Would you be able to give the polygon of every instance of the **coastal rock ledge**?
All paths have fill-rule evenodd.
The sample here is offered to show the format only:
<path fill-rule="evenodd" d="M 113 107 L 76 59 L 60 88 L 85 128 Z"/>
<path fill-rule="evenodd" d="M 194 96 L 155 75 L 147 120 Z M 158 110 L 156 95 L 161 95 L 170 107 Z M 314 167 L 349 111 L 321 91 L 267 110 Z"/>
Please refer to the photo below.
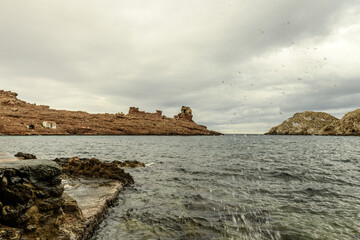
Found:
<path fill-rule="evenodd" d="M 340 119 L 337 118 L 327 113 L 321 112 L 316 112 L 308 111 L 300 113 L 297 113 L 292 117 L 286 120 L 281 124 L 270 129 L 270 131 L 265 134 L 272 135 L 328 135 L 351 136 L 360 136 L 360 109 L 347 113 Z"/>
<path fill-rule="evenodd" d="M 51 240 L 84 240 L 89 239 L 96 228 L 104 218 L 109 208 L 114 202 L 124 187 L 134 183 L 132 176 L 124 171 L 121 167 L 145 167 L 145 164 L 137 161 L 129 161 L 121 162 L 115 161 L 108 163 L 96 159 L 62 158 L 58 158 L 53 161 L 49 160 L 17 160 L 6 153 L 0 151 L 0 190 L 0 240 Z M 20 153 L 16 155 L 27 156 L 36 159 L 35 155 Z"/>
<path fill-rule="evenodd" d="M 183 106 L 180 113 L 171 118 L 162 114 L 162 111 L 158 110 L 154 113 L 150 113 L 142 111 L 135 107 L 130 107 L 128 114 L 121 113 L 111 114 L 107 113 L 103 114 L 91 114 L 81 111 L 56 110 L 44 105 L 30 104 L 17 98 L 17 93 L 9 91 L 0 90 L 0 135 L 222 135 L 218 132 L 208 130 L 206 126 L 196 124 L 193 120 L 193 114 L 190 107 Z"/>
<path fill-rule="evenodd" d="M 62 167 L 51 161 L 30 160 L 32 161 L 22 161 L 0 162 L 0 205 L 1 209 L 0 218 L 0 239 L 69 239 L 69 235 L 61 229 L 61 225 L 63 225 L 66 206 L 66 202 L 63 194 L 64 188 L 61 182 Z M 70 209 L 75 213 L 74 217 L 76 218 L 76 209 Z"/>

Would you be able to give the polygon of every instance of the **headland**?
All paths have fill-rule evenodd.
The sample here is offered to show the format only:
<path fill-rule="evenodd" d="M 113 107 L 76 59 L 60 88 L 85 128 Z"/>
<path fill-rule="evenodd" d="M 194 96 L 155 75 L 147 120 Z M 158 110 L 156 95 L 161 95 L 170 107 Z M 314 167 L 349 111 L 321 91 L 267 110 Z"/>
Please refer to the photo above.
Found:
<path fill-rule="evenodd" d="M 270 129 L 270 131 L 265 134 L 274 135 L 323 135 L 346 136 L 360 136 L 360 109 L 358 109 L 347 113 L 340 119 L 337 118 L 327 113 L 323 112 L 319 112 L 307 111 L 299 113 L 294 114 L 294 116 L 286 120 L 281 124 Z"/>
<path fill-rule="evenodd" d="M 51 109 L 49 106 L 32 104 L 28 103 L 17 98 L 18 94 L 10 91 L 0 90 L 0 135 L 222 135 L 219 132 L 208 130 L 206 126 L 200 125 L 194 122 L 191 108 L 183 106 L 180 113 L 171 118 L 163 115 L 162 111 L 158 110 L 154 113 L 150 113 L 142 111 L 135 107 L 130 107 L 128 114 L 121 113 L 111 114 L 107 113 L 103 114 L 92 114 L 81 111 L 72 111 Z"/>

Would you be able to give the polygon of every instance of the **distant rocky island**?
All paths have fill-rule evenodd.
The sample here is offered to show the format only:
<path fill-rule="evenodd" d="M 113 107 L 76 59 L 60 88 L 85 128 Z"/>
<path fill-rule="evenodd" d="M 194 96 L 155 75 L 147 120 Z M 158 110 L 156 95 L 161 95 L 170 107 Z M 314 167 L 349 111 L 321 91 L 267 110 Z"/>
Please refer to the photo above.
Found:
<path fill-rule="evenodd" d="M 337 118 L 327 113 L 321 112 L 306 111 L 301 113 L 297 113 L 292 117 L 286 120 L 281 124 L 270 129 L 270 131 L 265 134 L 274 135 L 328 135 L 351 136 L 360 136 L 360 109 L 347 113 L 340 119 Z"/>
<path fill-rule="evenodd" d="M 193 120 L 192 110 L 188 107 L 182 107 L 180 113 L 172 118 L 164 116 L 160 110 L 155 113 L 149 113 L 142 111 L 135 107 L 130 107 L 128 114 L 121 113 L 111 114 L 107 113 L 103 114 L 92 114 L 81 111 L 56 110 L 44 105 L 31 104 L 18 99 L 16 93 L 9 91 L 0 90 L 0 135 L 220 135 L 221 133 L 214 131 L 208 130 L 206 126 L 196 124 Z"/>

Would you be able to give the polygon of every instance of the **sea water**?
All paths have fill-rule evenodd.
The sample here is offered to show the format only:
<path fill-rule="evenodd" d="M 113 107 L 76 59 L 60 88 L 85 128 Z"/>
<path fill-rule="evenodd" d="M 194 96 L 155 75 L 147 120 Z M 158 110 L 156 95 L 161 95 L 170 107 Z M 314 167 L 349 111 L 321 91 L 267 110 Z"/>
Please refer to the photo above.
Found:
<path fill-rule="evenodd" d="M 124 190 L 104 221 L 100 225 L 92 239 L 112 240 L 121 239 L 274 239 L 360 239 L 360 137 L 294 136 L 233 135 L 224 136 L 64 136 L 0 137 L 0 149 L 14 154 L 20 151 L 34 154 L 43 159 L 53 159 L 57 157 L 94 157 L 104 161 L 123 160 L 138 160 L 148 165 L 144 168 L 126 169 L 134 178 L 136 183 Z"/>

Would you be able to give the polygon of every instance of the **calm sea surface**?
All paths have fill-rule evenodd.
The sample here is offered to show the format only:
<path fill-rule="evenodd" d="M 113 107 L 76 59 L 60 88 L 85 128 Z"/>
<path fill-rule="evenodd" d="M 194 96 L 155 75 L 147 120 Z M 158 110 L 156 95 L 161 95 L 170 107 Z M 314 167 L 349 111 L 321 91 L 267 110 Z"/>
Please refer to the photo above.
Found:
<path fill-rule="evenodd" d="M 277 136 L 249 135 L 227 135 L 222 136 L 72 136 L 0 137 L 0 149 L 14 154 L 20 151 L 35 154 L 38 158 L 51 159 L 68 156 L 95 157 L 104 161 L 121 160 L 138 160 L 147 164 L 147 168 L 127 169 L 135 178 L 135 185 L 125 190 L 93 238 L 106 240 L 127 239 L 281 239 L 360 239 L 360 137 Z"/>

